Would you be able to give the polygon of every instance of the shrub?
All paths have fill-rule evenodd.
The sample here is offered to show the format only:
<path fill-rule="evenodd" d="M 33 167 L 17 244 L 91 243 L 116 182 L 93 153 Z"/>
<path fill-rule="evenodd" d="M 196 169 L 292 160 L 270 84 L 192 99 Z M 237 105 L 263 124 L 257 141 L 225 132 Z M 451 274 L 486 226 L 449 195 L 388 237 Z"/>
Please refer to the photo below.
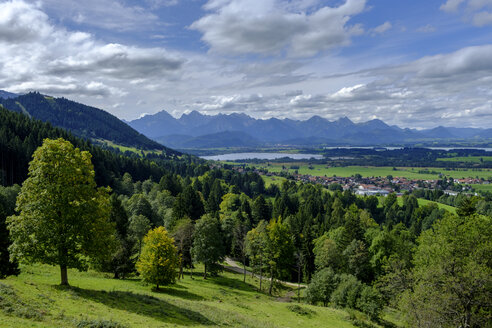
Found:
<path fill-rule="evenodd" d="M 335 304 L 340 307 L 356 308 L 356 303 L 363 285 L 357 278 L 352 275 L 348 274 L 344 274 L 340 275 L 340 282 L 337 287 L 333 292 L 331 296 L 331 302 Z"/>
<path fill-rule="evenodd" d="M 359 310 L 366 314 L 372 319 L 374 320 L 378 318 L 383 308 L 383 303 L 381 295 L 374 287 L 368 286 L 364 286 L 362 289 L 356 305 Z"/>
<path fill-rule="evenodd" d="M 289 305 L 287 308 L 291 311 L 297 314 L 302 315 L 308 316 L 315 313 L 316 312 L 312 310 L 307 308 L 302 307 L 296 304 L 292 305 Z"/>
<path fill-rule="evenodd" d="M 111 320 L 97 319 L 81 319 L 76 325 L 77 328 L 125 328 L 127 327 L 117 322 Z"/>
<path fill-rule="evenodd" d="M 314 304 L 321 302 L 325 306 L 329 303 L 330 297 L 332 293 L 338 285 L 338 277 L 334 272 L 332 268 L 325 268 L 315 273 L 308 287 L 306 296 L 309 303 Z"/>
<path fill-rule="evenodd" d="M 156 284 L 156 288 L 158 289 L 160 285 L 174 283 L 178 274 L 177 269 L 179 265 L 180 261 L 173 238 L 169 237 L 168 232 L 162 227 L 158 227 L 148 232 L 149 233 L 145 237 L 141 255 L 137 263 L 137 268 L 143 279 L 147 282 Z"/>

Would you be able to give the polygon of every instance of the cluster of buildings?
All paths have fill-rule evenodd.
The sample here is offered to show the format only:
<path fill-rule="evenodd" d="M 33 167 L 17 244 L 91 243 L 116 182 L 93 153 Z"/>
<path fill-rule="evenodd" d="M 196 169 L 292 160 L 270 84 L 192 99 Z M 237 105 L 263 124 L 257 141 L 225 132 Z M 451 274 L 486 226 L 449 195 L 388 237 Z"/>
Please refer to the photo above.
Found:
<path fill-rule="evenodd" d="M 432 180 L 412 179 L 401 177 L 396 177 L 389 179 L 386 177 L 360 177 L 316 176 L 305 174 L 289 174 L 294 180 L 306 183 L 320 184 L 326 186 L 333 184 L 339 184 L 343 190 L 351 189 L 358 195 L 380 195 L 385 196 L 393 192 L 402 193 L 406 191 L 410 192 L 414 190 L 423 188 L 428 189 L 434 189 L 438 188 L 439 179 Z M 464 179 L 453 179 L 452 183 L 464 185 L 490 183 L 476 178 L 466 178 Z M 286 175 L 283 173 L 273 172 L 261 170 L 256 170 L 257 174 L 269 176 L 281 176 Z M 457 194 L 457 191 L 445 190 L 445 194 L 453 195 Z M 236 170 L 244 170 L 240 167 L 235 167 Z M 462 187 L 461 190 L 466 190 L 470 187 Z"/>

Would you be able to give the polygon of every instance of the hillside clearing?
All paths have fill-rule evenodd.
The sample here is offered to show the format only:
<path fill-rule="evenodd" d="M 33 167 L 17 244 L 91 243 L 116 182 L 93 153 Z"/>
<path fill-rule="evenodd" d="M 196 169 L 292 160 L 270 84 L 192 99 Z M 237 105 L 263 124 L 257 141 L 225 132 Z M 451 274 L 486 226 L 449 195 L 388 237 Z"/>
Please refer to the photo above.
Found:
<path fill-rule="evenodd" d="M 277 291 L 276 297 L 270 297 L 256 291 L 258 280 L 248 276 L 246 283 L 242 283 L 242 275 L 226 272 L 219 276 L 204 280 L 196 271 L 194 280 L 188 276 L 174 285 L 163 288 L 158 292 L 152 292 L 151 287 L 136 279 L 119 280 L 109 279 L 108 275 L 95 272 L 79 272 L 75 270 L 69 270 L 69 280 L 72 286 L 66 288 L 58 286 L 58 268 L 45 265 L 23 266 L 20 276 L 0 280 L 0 321 L 3 327 L 51 327 L 55 326 L 74 327 L 88 327 L 92 324 L 105 324 L 109 327 L 147 327 L 190 326 L 196 327 L 211 326 L 272 327 L 355 327 L 349 322 L 347 312 L 338 309 L 318 307 L 302 304 L 294 306 L 289 303 L 274 301 L 277 297 L 293 291 L 287 288 Z"/>

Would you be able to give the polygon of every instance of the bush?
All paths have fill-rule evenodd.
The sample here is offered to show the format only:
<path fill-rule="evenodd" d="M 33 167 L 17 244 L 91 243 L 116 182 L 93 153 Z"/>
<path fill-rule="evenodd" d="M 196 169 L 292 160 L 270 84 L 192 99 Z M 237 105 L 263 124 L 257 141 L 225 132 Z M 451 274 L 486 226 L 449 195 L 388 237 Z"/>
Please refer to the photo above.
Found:
<path fill-rule="evenodd" d="M 337 287 L 333 292 L 331 296 L 331 302 L 340 307 L 356 308 L 356 303 L 361 291 L 363 286 L 361 282 L 357 280 L 355 276 L 348 274 L 343 274 L 339 276 L 340 282 Z"/>
<path fill-rule="evenodd" d="M 147 282 L 156 284 L 156 288 L 158 289 L 160 285 L 174 283 L 178 275 L 177 268 L 179 267 L 180 259 L 178 255 L 176 246 L 174 244 L 174 239 L 169 236 L 166 230 L 162 226 L 148 232 L 144 239 L 144 245 L 139 259 L 137 263 L 137 268 L 143 279 Z"/>
<path fill-rule="evenodd" d="M 307 308 L 302 307 L 296 304 L 293 305 L 289 305 L 287 308 L 291 311 L 297 314 L 302 315 L 308 316 L 315 313 L 316 312 Z"/>
<path fill-rule="evenodd" d="M 325 306 L 329 303 L 330 297 L 332 293 L 338 285 L 338 276 L 334 272 L 332 268 L 325 268 L 317 272 L 316 272 L 308 286 L 306 297 L 308 302 L 315 305 L 320 302 Z"/>
<path fill-rule="evenodd" d="M 369 316 L 373 320 L 378 318 L 384 306 L 381 295 L 374 287 L 364 286 L 362 289 L 356 305 L 358 309 Z"/>
<path fill-rule="evenodd" d="M 106 320 L 96 319 L 84 319 L 79 321 L 76 325 L 77 328 L 125 328 L 127 327 L 117 322 L 110 320 L 111 321 Z"/>

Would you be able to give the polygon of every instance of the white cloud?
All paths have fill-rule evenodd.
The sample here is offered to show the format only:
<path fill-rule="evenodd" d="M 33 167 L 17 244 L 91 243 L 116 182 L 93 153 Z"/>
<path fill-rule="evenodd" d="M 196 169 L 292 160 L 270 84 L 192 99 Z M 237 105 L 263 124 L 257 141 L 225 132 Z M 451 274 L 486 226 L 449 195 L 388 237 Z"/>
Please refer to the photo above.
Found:
<path fill-rule="evenodd" d="M 425 33 L 431 33 L 436 31 L 436 28 L 430 24 L 427 24 L 427 25 L 419 27 L 416 31 L 418 32 Z"/>
<path fill-rule="evenodd" d="M 123 1 L 117 0 L 42 0 L 42 7 L 49 13 L 53 13 L 63 20 L 73 21 L 78 24 L 82 24 L 106 29 L 122 31 L 138 30 L 147 28 L 153 24 L 157 24 L 159 21 L 158 17 L 149 10 L 141 6 L 127 6 Z M 160 6 L 168 3 L 172 4 L 173 0 L 148 0 L 149 5 Z"/>
<path fill-rule="evenodd" d="M 485 10 L 488 9 L 492 9 L 492 0 L 448 0 L 443 4 L 441 5 L 440 9 L 446 12 L 451 12 L 458 13 L 462 14 L 465 20 L 470 22 L 474 25 L 479 27 L 487 25 L 492 25 L 492 12 Z"/>
<path fill-rule="evenodd" d="M 364 85 L 363 84 L 359 84 L 354 86 L 348 87 L 344 87 L 339 90 L 330 96 L 332 99 L 336 99 L 351 98 L 354 96 L 354 91 L 360 88 L 364 87 Z"/>
<path fill-rule="evenodd" d="M 453 12 L 457 11 L 459 6 L 464 2 L 467 0 L 448 0 L 443 4 L 441 5 L 440 9 L 447 12 Z"/>
<path fill-rule="evenodd" d="M 372 34 L 381 34 L 391 29 L 392 27 L 392 26 L 391 22 L 387 21 L 386 22 L 372 29 Z"/>
<path fill-rule="evenodd" d="M 492 49 L 492 45 L 464 48 L 451 53 L 425 57 L 415 61 L 393 66 L 361 71 L 348 74 L 345 85 L 326 93 L 314 93 L 309 91 L 309 83 L 294 84 L 292 88 L 302 88 L 304 92 L 298 89 L 294 92 L 278 92 L 279 88 L 263 94 L 261 98 L 252 98 L 252 94 L 235 94 L 231 96 L 207 96 L 194 103 L 191 108 L 206 111 L 212 114 L 220 112 L 245 112 L 256 117 L 264 118 L 269 116 L 305 119 L 313 115 L 318 115 L 331 119 L 347 116 L 355 121 L 366 121 L 374 117 L 381 119 L 390 124 L 397 124 L 403 127 L 434 127 L 438 125 L 487 127 L 492 120 L 492 92 L 492 63 L 488 59 Z M 316 84 L 327 85 L 336 77 L 327 77 L 316 81 Z M 367 80 L 371 81 L 362 83 L 356 81 Z M 248 102 L 244 99 L 256 99 Z"/>
<path fill-rule="evenodd" d="M 472 21 L 474 25 L 479 26 L 492 25 L 492 12 L 489 12 L 483 11 L 474 15 Z"/>
<path fill-rule="evenodd" d="M 145 81 L 156 76 L 162 79 L 175 79 L 184 62 L 181 57 L 160 48 L 142 48 L 101 42 L 88 33 L 71 31 L 55 26 L 37 4 L 31 4 L 21 1 L 16 0 L 0 3 L 0 64 L 0 84 L 18 92 L 36 90 L 57 95 L 67 95 L 74 94 L 91 96 L 106 97 L 111 95 L 122 96 L 126 93 L 117 81 L 127 81 L 141 78 Z"/>
<path fill-rule="evenodd" d="M 286 51 L 295 56 L 311 56 L 328 49 L 349 44 L 351 36 L 362 33 L 362 26 L 348 24 L 350 17 L 361 13 L 365 7 L 365 0 L 348 0 L 343 4 L 337 7 L 324 6 L 311 12 L 305 11 L 314 2 L 303 2 L 300 6 L 293 6 L 291 2 L 278 0 L 211 0 L 203 8 L 212 12 L 193 23 L 190 27 L 203 33 L 202 40 L 209 45 L 212 51 L 236 55 L 245 54 L 259 54 L 266 55 L 279 54 Z"/>
<path fill-rule="evenodd" d="M 313 54 L 349 43 L 352 35 L 362 32 L 358 26 L 349 24 L 351 17 L 364 10 L 365 1 L 347 1 L 337 7 L 323 7 L 323 3 L 315 0 L 293 1 L 268 0 L 248 3 L 237 0 L 217 0 L 206 3 L 207 17 L 218 18 L 202 33 L 212 50 L 208 53 L 173 51 L 159 47 L 144 47 L 106 42 L 89 33 L 59 27 L 44 5 L 25 1 L 0 1 L 0 89 L 16 92 L 35 90 L 56 96 L 63 96 L 108 110 L 117 116 L 129 119 L 136 118 L 142 112 L 152 113 L 165 109 L 176 115 L 196 109 L 213 114 L 221 112 L 241 112 L 263 118 L 271 116 L 304 119 L 316 114 L 333 120 L 345 115 L 358 122 L 377 117 L 390 124 L 414 127 L 430 127 L 438 125 L 474 126 L 489 127 L 492 120 L 492 76 L 491 45 L 463 48 L 454 52 L 425 57 L 409 62 L 401 57 L 374 58 L 367 54 L 340 56 L 335 52 L 309 57 Z M 227 15 L 238 20 L 232 23 L 230 36 L 224 23 Z M 485 11 L 482 1 L 465 3 Z M 298 28 L 285 33 L 276 29 L 289 29 L 290 23 Z M 238 57 L 221 56 L 220 50 L 229 55 L 242 55 Z M 268 55 L 279 53 L 283 55 L 273 57 Z"/>

